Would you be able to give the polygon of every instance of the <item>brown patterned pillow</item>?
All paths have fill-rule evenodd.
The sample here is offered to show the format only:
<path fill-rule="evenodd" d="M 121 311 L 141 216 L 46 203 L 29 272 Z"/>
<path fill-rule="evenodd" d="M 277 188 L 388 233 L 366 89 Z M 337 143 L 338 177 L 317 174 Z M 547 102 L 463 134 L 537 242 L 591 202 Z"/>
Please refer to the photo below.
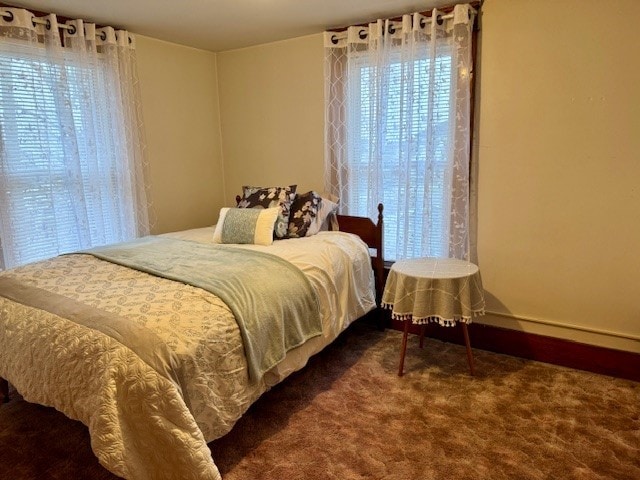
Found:
<path fill-rule="evenodd" d="M 297 238 L 306 236 L 310 226 L 315 220 L 320 206 L 321 200 L 320 195 L 313 191 L 297 195 L 291 207 L 288 228 L 288 238 Z"/>
<path fill-rule="evenodd" d="M 274 228 L 274 236 L 277 238 L 286 238 L 291 206 L 295 197 L 297 185 L 291 185 L 287 187 L 261 187 L 243 186 L 243 195 L 237 206 L 240 208 L 270 208 L 278 206 L 281 210 L 276 221 Z"/>

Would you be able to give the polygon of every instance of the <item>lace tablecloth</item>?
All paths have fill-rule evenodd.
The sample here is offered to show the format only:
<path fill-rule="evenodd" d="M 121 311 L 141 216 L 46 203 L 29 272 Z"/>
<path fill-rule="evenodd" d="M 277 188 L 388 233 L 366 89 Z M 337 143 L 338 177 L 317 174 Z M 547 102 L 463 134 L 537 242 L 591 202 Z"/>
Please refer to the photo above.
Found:
<path fill-rule="evenodd" d="M 418 258 L 398 261 L 393 264 L 387 279 L 382 299 L 383 307 L 392 310 L 392 318 L 399 320 L 410 320 L 415 324 L 422 324 L 436 322 L 444 326 L 453 326 L 457 322 L 470 323 L 473 316 L 483 315 L 485 306 L 484 293 L 479 268 L 473 263 L 456 259 L 428 258 Z"/>

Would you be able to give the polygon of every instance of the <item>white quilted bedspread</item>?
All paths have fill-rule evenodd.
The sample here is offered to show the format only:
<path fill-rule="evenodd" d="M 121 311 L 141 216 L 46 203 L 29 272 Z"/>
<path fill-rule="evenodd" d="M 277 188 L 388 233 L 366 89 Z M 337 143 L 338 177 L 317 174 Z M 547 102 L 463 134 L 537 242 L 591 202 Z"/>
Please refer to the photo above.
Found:
<path fill-rule="evenodd" d="M 206 443 L 227 433 L 246 410 L 269 387 L 306 363 L 307 358 L 328 343 L 353 320 L 370 310 L 375 305 L 371 289 L 371 271 L 366 246 L 356 237 L 333 231 L 308 238 L 276 242 L 274 249 L 260 248 L 286 258 L 308 275 L 319 297 L 324 327 L 324 335 L 293 351 L 282 364 L 256 383 L 249 382 L 241 337 L 232 314 L 220 299 L 206 291 L 102 261 L 87 255 L 68 255 L 10 270 L 1 274 L 127 319 L 149 330 L 162 339 L 179 358 L 186 387 L 182 393 L 177 385 L 159 374 L 127 348 L 109 336 L 51 313 L 0 297 L 0 376 L 9 380 L 28 401 L 54 407 L 88 426 L 93 449 L 101 464 L 117 475 L 130 479 L 220 479 L 219 473 Z M 209 241 L 211 229 L 202 229 L 173 235 L 181 238 Z"/>

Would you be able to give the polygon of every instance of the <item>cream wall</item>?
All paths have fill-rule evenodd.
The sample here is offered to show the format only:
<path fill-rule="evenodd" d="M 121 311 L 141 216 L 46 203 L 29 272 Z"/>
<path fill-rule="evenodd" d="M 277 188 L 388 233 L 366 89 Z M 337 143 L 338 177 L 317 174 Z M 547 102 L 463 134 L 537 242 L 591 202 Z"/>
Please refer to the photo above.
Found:
<path fill-rule="evenodd" d="M 478 228 L 478 255 L 491 314 L 481 318 L 480 322 L 589 343 L 640 352 L 640 191 L 640 63 L 640 38 L 634 23 L 640 16 L 640 1 L 614 0 L 603 10 L 600 0 L 485 0 L 483 8 L 478 89 L 475 149 L 479 165 Z M 243 183 L 298 183 L 304 188 L 322 188 L 323 134 L 322 38 L 320 34 L 218 54 L 218 77 L 227 196 L 233 197 Z"/>
<path fill-rule="evenodd" d="M 216 58 L 216 53 L 196 49 L 136 35 L 138 68 L 148 150 L 150 195 L 155 220 L 151 233 L 159 233 L 214 224 L 224 200 L 224 184 L 220 137 Z"/>
<path fill-rule="evenodd" d="M 491 294 L 488 310 L 508 314 L 504 317 L 489 316 L 487 322 L 542 333 L 563 336 L 590 343 L 599 343 L 640 352 L 640 208 L 640 63 L 640 36 L 633 20 L 640 15 L 640 3 L 636 0 L 609 1 L 604 12 L 597 0 L 547 0 L 539 2 L 487 0 L 483 6 L 480 84 L 478 152 L 479 160 L 479 253 L 485 288 Z M 575 326 L 582 330 L 555 328 L 547 324 Z"/>
<path fill-rule="evenodd" d="M 218 53 L 218 74 L 225 173 L 228 203 L 232 202 L 236 194 L 241 193 L 241 185 L 298 184 L 298 191 L 303 192 L 313 189 L 322 189 L 323 183 L 323 49 L 319 34 L 243 49 Z"/>

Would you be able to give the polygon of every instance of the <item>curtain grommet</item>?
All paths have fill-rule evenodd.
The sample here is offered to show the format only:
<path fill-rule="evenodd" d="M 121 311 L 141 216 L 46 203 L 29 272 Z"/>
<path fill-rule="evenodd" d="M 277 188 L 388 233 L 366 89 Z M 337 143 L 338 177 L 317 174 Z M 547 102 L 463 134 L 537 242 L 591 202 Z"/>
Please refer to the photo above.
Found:
<path fill-rule="evenodd" d="M 338 39 L 336 35 L 333 35 L 332 34 L 331 39 L 332 44 L 337 45 L 338 43 Z"/>
<path fill-rule="evenodd" d="M 368 34 L 367 33 L 364 29 L 361 29 L 358 34 L 359 38 L 362 40 L 366 39 Z"/>
<path fill-rule="evenodd" d="M 13 22 L 14 18 L 15 18 L 12 12 L 7 10 L 8 11 L 3 12 L 2 15 L 6 20 L 7 23 L 9 23 Z"/>
<path fill-rule="evenodd" d="M 51 23 L 50 19 L 47 19 L 46 22 L 46 26 L 45 26 L 47 30 L 51 30 Z"/>
<path fill-rule="evenodd" d="M 70 35 L 76 35 L 74 34 L 78 31 L 77 30 L 75 26 L 76 25 L 70 24 L 68 30 L 67 28 L 67 33 Z"/>
<path fill-rule="evenodd" d="M 104 31 L 102 31 L 100 35 L 100 37 L 102 41 L 106 41 L 107 37 L 106 32 Z"/>

